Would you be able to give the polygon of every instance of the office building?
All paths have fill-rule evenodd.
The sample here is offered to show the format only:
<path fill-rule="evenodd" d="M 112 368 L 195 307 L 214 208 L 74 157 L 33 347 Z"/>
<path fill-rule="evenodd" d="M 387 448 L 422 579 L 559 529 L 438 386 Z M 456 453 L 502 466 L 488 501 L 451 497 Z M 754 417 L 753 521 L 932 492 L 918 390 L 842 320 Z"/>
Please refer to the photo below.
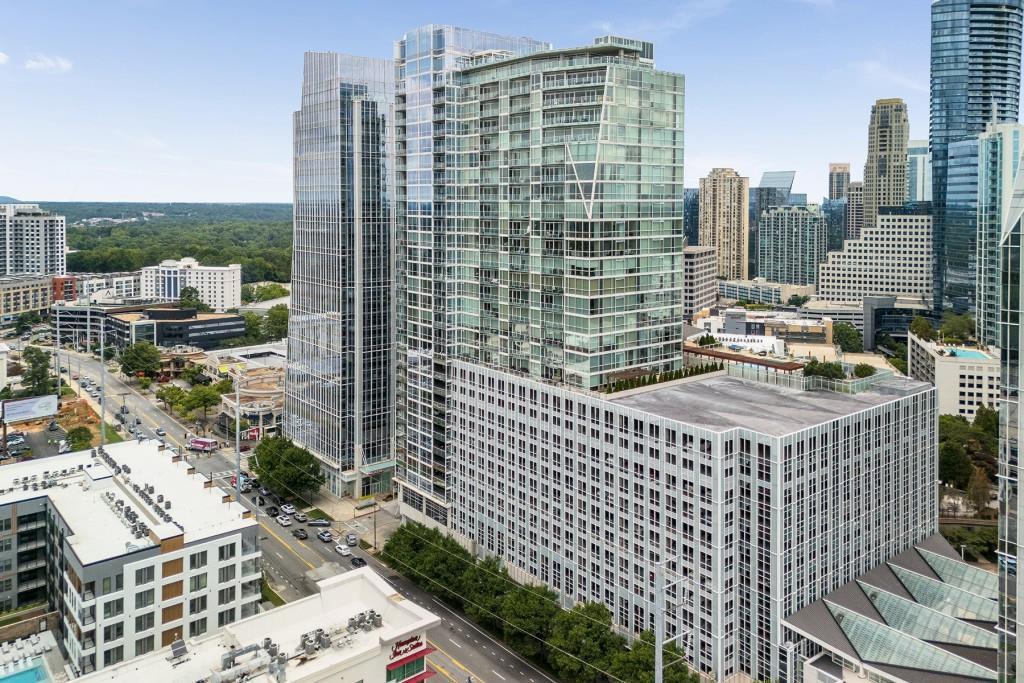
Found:
<path fill-rule="evenodd" d="M 699 195 L 700 245 L 716 247 L 717 253 L 717 276 L 733 279 L 747 279 L 749 270 L 749 242 L 750 238 L 748 222 L 749 179 L 738 175 L 732 168 L 714 168 L 707 177 L 701 178 Z"/>
<path fill-rule="evenodd" d="M 872 107 L 868 133 L 868 146 L 863 185 L 864 195 L 864 225 L 873 226 L 882 207 L 902 207 L 906 199 L 907 152 L 909 135 L 909 122 L 906 104 L 901 98 L 878 99 Z"/>
<path fill-rule="evenodd" d="M 795 179 L 795 171 L 768 171 L 763 173 L 758 186 L 749 188 L 749 204 L 748 215 L 750 235 L 749 240 L 748 278 L 758 277 L 758 230 L 760 218 L 764 212 L 772 208 L 793 203 L 792 187 Z M 806 199 L 804 194 L 804 204 Z"/>
<path fill-rule="evenodd" d="M 850 181 L 850 165 L 847 163 L 829 163 L 828 200 L 835 200 L 847 198 L 848 189 Z"/>
<path fill-rule="evenodd" d="M 37 204 L 0 204 L 0 275 L 36 274 L 43 275 L 63 275 L 66 271 L 66 222 L 64 217 L 42 209 Z"/>
<path fill-rule="evenodd" d="M 1006 220 L 1010 213 L 1014 185 L 1024 154 L 1024 126 L 1014 123 L 992 124 L 978 137 L 978 159 L 977 236 L 976 261 L 977 268 L 975 312 L 976 334 L 980 343 L 990 346 L 998 346 L 1000 249 L 999 243 Z"/>
<path fill-rule="evenodd" d="M 161 347 L 170 348 L 182 345 L 205 349 L 216 347 L 227 340 L 242 337 L 246 332 L 245 318 L 237 314 L 225 313 L 202 313 L 190 308 L 151 306 L 141 310 L 110 313 L 106 329 L 106 344 L 122 349 L 132 344 L 145 341 Z M 66 338 L 73 328 L 64 326 L 62 320 L 61 335 Z"/>
<path fill-rule="evenodd" d="M 945 205 L 941 212 L 943 237 L 938 258 L 943 268 L 943 286 L 942 299 L 943 307 L 958 313 L 974 314 L 974 299 L 977 285 L 976 244 L 977 240 L 978 156 L 978 137 L 949 143 L 947 147 L 945 197 Z"/>
<path fill-rule="evenodd" d="M 932 195 L 932 181 L 931 158 L 928 146 L 928 140 L 910 140 L 908 144 L 907 157 L 907 187 L 906 202 L 911 203 L 930 202 Z"/>
<path fill-rule="evenodd" d="M 825 221 L 826 229 L 826 250 L 831 251 L 837 251 L 843 249 L 843 242 L 846 238 L 846 219 L 848 198 L 844 197 L 840 199 L 825 199 L 822 203 L 820 208 Z"/>
<path fill-rule="evenodd" d="M 717 314 L 701 315 L 692 324 L 714 335 L 718 341 L 728 345 L 733 341 L 730 337 L 768 337 L 792 343 L 813 344 L 831 344 L 833 340 L 833 321 L 828 318 L 807 318 L 791 311 L 748 310 L 737 308 L 718 309 Z"/>
<path fill-rule="evenodd" d="M 0 583 L 0 604 L 7 610 L 42 602 L 59 615 L 56 634 L 74 674 L 84 675 L 202 634 L 258 613 L 261 600 L 261 558 L 258 525 L 251 512 L 172 451 L 152 440 L 117 443 L 100 450 L 85 451 L 5 465 L 0 471 L 0 560 L 12 573 Z"/>
<path fill-rule="evenodd" d="M 683 294 L 683 316 L 685 321 L 690 322 L 696 313 L 709 308 L 714 305 L 717 299 L 717 261 L 714 247 L 694 246 L 688 246 L 683 249 L 683 276 L 682 280 Z"/>
<path fill-rule="evenodd" d="M 818 206 L 786 206 L 773 208 L 762 212 L 758 231 L 759 265 L 759 276 L 771 281 L 799 285 L 814 285 L 817 280 L 819 264 L 826 259 L 827 247 L 827 229 L 826 220 Z"/>
<path fill-rule="evenodd" d="M 936 386 L 938 413 L 945 415 L 960 415 L 972 422 L 979 406 L 995 409 L 1000 395 L 1000 359 L 998 350 L 987 350 L 971 346 L 954 346 L 926 340 L 909 333 L 907 339 L 909 376 Z"/>
<path fill-rule="evenodd" d="M 654 69 L 652 44 L 607 35 L 584 47 L 550 50 L 544 43 L 434 26 L 411 32 L 397 45 L 398 68 L 405 76 L 396 89 L 396 130 L 400 282 L 398 414 L 399 479 L 404 513 L 440 523 L 447 522 L 445 366 L 454 357 L 468 358 L 537 378 L 592 389 L 611 383 L 624 373 L 679 367 L 682 335 L 683 161 L 683 76 Z M 429 145 L 442 144 L 433 134 L 461 130 L 480 145 L 446 142 L 443 172 Z M 448 65 L 431 80 L 420 73 L 429 55 Z M 600 123 L 613 116 L 621 123 L 612 137 L 599 136 Z M 424 198 L 446 198 L 436 212 Z M 655 179 L 658 187 L 648 192 L 647 181 Z M 615 240 L 632 245 L 623 251 Z"/>
<path fill-rule="evenodd" d="M 684 226 L 687 244 L 691 246 L 696 246 L 700 244 L 699 237 L 699 188 L 684 188 Z"/>
<path fill-rule="evenodd" d="M 168 302 L 179 300 L 181 291 L 186 288 L 193 288 L 197 290 L 201 301 L 216 311 L 223 312 L 229 309 L 237 309 L 241 304 L 241 264 L 233 264 L 226 266 L 201 266 L 194 258 L 185 258 L 178 260 L 164 260 L 159 265 L 145 267 L 140 270 L 140 297 Z"/>
<path fill-rule="evenodd" d="M 328 491 L 333 495 L 358 497 L 391 490 L 395 462 L 393 441 L 394 380 L 392 250 L 393 210 L 393 134 L 391 118 L 394 96 L 392 60 L 357 57 L 325 52 L 310 52 L 305 55 L 301 108 L 294 115 L 294 231 L 288 343 L 289 366 L 286 381 L 285 434 L 321 461 Z"/>
<path fill-rule="evenodd" d="M 864 189 L 863 182 L 857 181 L 849 183 L 848 191 L 845 220 L 845 239 L 859 239 L 864 225 Z"/>
<path fill-rule="evenodd" d="M 924 297 L 928 301 L 933 294 L 932 245 L 932 218 L 928 215 L 903 213 L 880 214 L 874 226 L 865 225 L 859 239 L 847 240 L 842 251 L 828 253 L 826 261 L 819 266 L 817 298 L 829 301 L 859 301 L 865 297 L 875 295 Z"/>
<path fill-rule="evenodd" d="M 51 278 L 46 276 L 29 275 L 19 276 L 0 276 L 0 326 L 6 326 L 13 325 L 22 313 L 34 313 L 45 314 L 49 309 L 52 301 L 53 287 Z"/>
<path fill-rule="evenodd" d="M 816 291 L 813 285 L 794 285 L 787 283 L 770 282 L 761 277 L 750 280 L 718 280 L 718 295 L 720 299 L 736 301 L 744 301 L 762 304 L 786 304 L 792 296 L 805 297 L 812 297 Z"/>
<path fill-rule="evenodd" d="M 962 232 L 968 227 L 963 221 L 951 231 L 946 230 L 944 216 L 947 199 L 948 168 L 951 143 L 972 138 L 983 132 L 988 122 L 1015 123 L 1018 117 L 1021 65 L 1022 31 L 1024 27 L 1024 3 L 1020 0 L 934 0 L 931 6 L 931 77 L 929 145 L 932 157 L 932 201 L 935 208 L 936 307 L 949 306 L 964 296 L 966 253 L 957 245 L 969 244 L 975 238 Z M 952 293 L 945 293 L 948 266 L 955 270 Z M 946 242 L 955 242 L 950 249 Z"/>
<path fill-rule="evenodd" d="M 397 593 L 385 580 L 367 567 L 339 574 L 317 583 L 315 594 L 275 607 L 272 612 L 257 614 L 184 641 L 177 652 L 168 646 L 78 679 L 82 683 L 124 683 L 178 681 L 245 681 L 249 683 L 317 683 L 335 681 L 417 683 L 433 676 L 426 666 L 426 656 L 434 650 L 427 643 L 427 631 L 441 623 L 438 617 Z"/>
<path fill-rule="evenodd" d="M 477 555 L 499 557 L 515 579 L 548 585 L 567 607 L 584 600 L 606 605 L 616 629 L 632 635 L 654 627 L 656 602 L 665 599 L 668 634 L 685 634 L 679 643 L 691 667 L 717 680 L 786 680 L 796 652 L 783 636 L 782 619 L 937 532 L 935 389 L 885 372 L 829 390 L 827 380 L 769 368 L 766 360 L 704 376 L 603 395 L 545 383 L 464 361 L 451 362 L 449 463 L 455 502 L 451 527 Z M 656 595 L 655 563 L 665 562 L 687 579 Z"/>
<path fill-rule="evenodd" d="M 1000 608 L 998 630 L 1000 637 L 999 672 L 1001 680 L 1014 681 L 1024 674 L 1024 651 L 1018 647 L 1018 636 L 1024 632 L 1024 612 L 1018 609 L 1018 596 L 1024 595 L 1024 576 L 1018 570 L 1024 545 L 1024 524 L 1019 523 L 1024 513 L 1024 498 L 1020 494 L 1019 442 L 1024 426 L 1024 415 L 1020 408 L 1021 374 L 1021 353 L 1024 348 L 1023 326 L 1024 306 L 1019 296 L 1024 283 L 1024 174 L 1018 173 L 1014 183 L 1012 197 L 1000 237 L 999 280 L 999 310 L 998 344 L 1001 353 L 1000 440 L 999 469 L 999 538 Z"/>

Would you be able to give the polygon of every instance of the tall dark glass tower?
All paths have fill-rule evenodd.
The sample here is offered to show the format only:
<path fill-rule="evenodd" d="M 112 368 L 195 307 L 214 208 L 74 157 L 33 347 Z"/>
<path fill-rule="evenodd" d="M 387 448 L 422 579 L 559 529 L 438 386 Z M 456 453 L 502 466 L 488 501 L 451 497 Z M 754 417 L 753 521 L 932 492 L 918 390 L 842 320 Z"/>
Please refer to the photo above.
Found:
<path fill-rule="evenodd" d="M 392 61 L 312 51 L 305 56 L 301 109 L 294 114 L 294 241 L 285 402 L 285 434 L 320 458 L 330 492 L 339 496 L 361 496 L 390 489 L 395 460 L 392 439 L 394 383 L 392 333 L 392 219 L 390 115 L 394 97 Z"/>
<path fill-rule="evenodd" d="M 930 144 L 933 168 L 933 204 L 935 211 L 936 286 L 935 307 L 968 310 L 973 306 L 973 255 L 976 229 L 973 221 L 956 219 L 965 198 L 956 197 L 953 221 L 946 221 L 950 147 L 952 143 L 977 136 L 989 121 L 1012 122 L 1017 121 L 1021 70 L 1022 0 L 934 0 L 931 11 L 931 55 Z"/>

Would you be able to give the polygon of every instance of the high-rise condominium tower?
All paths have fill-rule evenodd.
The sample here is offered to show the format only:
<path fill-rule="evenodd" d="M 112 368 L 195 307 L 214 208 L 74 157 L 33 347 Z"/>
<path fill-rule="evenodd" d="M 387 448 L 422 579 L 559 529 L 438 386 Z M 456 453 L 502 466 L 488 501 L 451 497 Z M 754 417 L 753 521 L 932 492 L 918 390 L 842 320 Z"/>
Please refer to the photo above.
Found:
<path fill-rule="evenodd" d="M 41 209 L 37 204 L 0 204 L 0 275 L 20 274 L 63 275 L 66 271 L 66 217 Z"/>
<path fill-rule="evenodd" d="M 978 138 L 978 173 L 977 242 L 976 331 L 979 341 L 986 345 L 999 346 L 999 306 L 1000 240 L 1010 212 L 1014 184 L 1024 156 L 1024 126 L 1014 124 L 992 124 Z"/>
<path fill-rule="evenodd" d="M 907 161 L 907 188 L 906 201 L 912 203 L 931 201 L 932 193 L 932 181 L 931 158 L 927 140 L 910 140 L 908 144 Z"/>
<path fill-rule="evenodd" d="M 750 187 L 748 191 L 748 226 L 749 230 L 748 243 L 748 278 L 754 278 L 759 276 L 758 267 L 758 229 L 760 219 L 763 213 L 775 207 L 787 205 L 801 199 L 806 203 L 806 194 L 799 197 L 794 196 L 792 189 L 795 177 L 795 171 L 767 171 L 762 174 L 757 187 Z"/>
<path fill-rule="evenodd" d="M 972 137 L 952 142 L 947 147 L 946 164 L 945 203 L 943 209 L 936 213 L 941 216 L 945 238 L 940 255 L 944 268 L 942 281 L 944 289 L 942 294 L 944 305 L 958 313 L 973 313 L 977 275 L 976 270 L 977 209 L 978 191 L 978 137 Z"/>
<path fill-rule="evenodd" d="M 950 143 L 980 134 L 989 121 L 1016 122 L 1018 116 L 1024 0 L 934 0 L 931 9 L 931 80 L 929 141 L 932 158 L 932 201 L 935 209 L 936 289 L 936 306 L 952 306 L 955 299 L 963 297 L 970 284 L 962 281 L 967 269 L 965 264 L 973 246 L 975 225 L 963 220 L 954 226 L 946 226 L 947 172 Z M 952 280 L 953 292 L 946 293 L 946 279 Z M 946 275 L 949 269 L 958 272 L 951 278 Z"/>
<path fill-rule="evenodd" d="M 857 239 L 860 237 L 864 223 L 864 187 L 863 182 L 859 181 L 849 183 L 846 210 L 846 239 Z"/>
<path fill-rule="evenodd" d="M 706 178 L 701 178 L 699 198 L 700 242 L 701 246 L 713 246 L 717 248 L 718 275 L 730 279 L 748 279 L 749 269 L 749 251 L 748 206 L 749 178 L 739 176 L 734 169 L 726 168 L 714 168 Z"/>
<path fill-rule="evenodd" d="M 850 180 L 850 165 L 847 163 L 829 163 L 829 188 L 828 199 L 833 200 L 842 199 L 846 197 Z"/>
<path fill-rule="evenodd" d="M 460 357 L 542 380 L 592 389 L 639 370 L 676 368 L 682 339 L 683 159 L 683 76 L 654 70 L 652 44 L 613 37 L 598 38 L 593 45 L 556 51 L 534 41 L 493 37 L 487 40 L 451 27 L 432 27 L 409 34 L 398 47 L 400 80 L 396 104 L 397 166 L 401 209 L 398 213 L 406 308 L 400 362 L 404 362 L 406 393 L 398 406 L 405 437 L 399 475 L 405 512 L 446 523 L 444 367 L 448 359 Z M 450 55 L 451 69 L 431 79 L 413 78 L 413 72 L 448 45 L 461 48 Z M 432 141 L 434 152 L 414 161 L 412 150 L 424 150 L 420 136 Z M 443 148 L 432 135 L 447 135 Z"/>
<path fill-rule="evenodd" d="M 759 276 L 769 281 L 797 285 L 817 284 L 818 264 L 825 260 L 827 249 L 827 220 L 817 205 L 805 206 L 786 206 L 774 208 L 762 213 L 758 231 L 759 259 Z"/>
<path fill-rule="evenodd" d="M 391 112 L 394 95 L 391 61 L 317 52 L 305 55 L 301 109 L 294 114 L 294 241 L 285 407 L 285 434 L 320 458 L 332 494 L 359 496 L 390 489 L 394 460 L 392 441 L 393 378 L 391 253 L 392 249 Z"/>
<path fill-rule="evenodd" d="M 909 135 L 909 123 L 906 104 L 901 98 L 879 99 L 872 107 L 868 133 L 868 150 L 864 173 L 864 225 L 874 226 L 880 207 L 898 207 L 904 204 L 906 197 L 907 146 Z"/>

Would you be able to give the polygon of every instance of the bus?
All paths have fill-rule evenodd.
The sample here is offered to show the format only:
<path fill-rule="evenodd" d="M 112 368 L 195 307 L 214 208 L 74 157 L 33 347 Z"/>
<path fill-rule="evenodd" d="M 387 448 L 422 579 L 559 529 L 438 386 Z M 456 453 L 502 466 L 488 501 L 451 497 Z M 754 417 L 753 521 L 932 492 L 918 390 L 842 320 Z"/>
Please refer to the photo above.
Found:
<path fill-rule="evenodd" d="M 218 443 L 216 440 L 207 438 L 193 437 L 188 444 L 188 449 L 193 451 L 204 452 L 211 452 L 217 449 Z"/>

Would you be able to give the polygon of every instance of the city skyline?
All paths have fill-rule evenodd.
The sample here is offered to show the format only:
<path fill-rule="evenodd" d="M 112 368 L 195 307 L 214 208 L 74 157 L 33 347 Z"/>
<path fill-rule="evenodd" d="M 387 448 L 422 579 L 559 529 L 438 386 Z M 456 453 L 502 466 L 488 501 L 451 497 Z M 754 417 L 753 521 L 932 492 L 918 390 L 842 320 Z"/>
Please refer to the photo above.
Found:
<path fill-rule="evenodd" d="M 655 42 L 657 67 L 688 74 L 686 185 L 692 187 L 715 166 L 728 166 L 753 179 L 779 167 L 797 170 L 795 189 L 817 202 L 827 192 L 829 162 L 849 161 L 859 181 L 866 152 L 864 134 L 872 101 L 899 96 L 908 102 L 912 138 L 928 136 L 928 4 L 884 7 L 893 21 L 875 25 L 880 2 L 781 0 L 756 4 L 747 0 L 688 0 L 635 10 L 602 3 L 588 5 L 582 21 L 578 5 L 510 12 L 460 3 L 437 9 L 409 5 L 394 13 L 403 20 L 384 19 L 375 10 L 316 4 L 308 12 L 318 20 L 302 23 L 273 7 L 241 14 L 232 4 L 211 9 L 195 3 L 111 2 L 83 11 L 59 2 L 60 12 L 29 6 L 8 8 L 9 25 L 46 25 L 45 42 L 36 31 L 0 36 L 0 84 L 34 102 L 61 102 L 61 106 L 24 106 L 0 113 L 0 128 L 12 132 L 0 170 L 0 193 L 26 201 L 86 200 L 189 201 L 291 201 L 290 118 L 298 92 L 293 80 L 306 50 L 326 50 L 388 58 L 394 40 L 417 25 L 433 22 L 532 37 L 559 45 L 587 44 L 594 36 L 611 33 Z M 758 76 L 769 71 L 817 91 L 816 114 L 786 94 L 778 79 Z M 859 25 L 872 30 L 837 46 L 836 37 Z M 826 49 L 835 60 L 808 70 L 811 56 Z M 179 49 L 182 34 L 191 36 L 188 50 Z M 778 35 L 799 37 L 780 46 Z M 721 89 L 723 79 L 742 87 Z M 274 41 L 254 38 L 273 32 Z"/>

